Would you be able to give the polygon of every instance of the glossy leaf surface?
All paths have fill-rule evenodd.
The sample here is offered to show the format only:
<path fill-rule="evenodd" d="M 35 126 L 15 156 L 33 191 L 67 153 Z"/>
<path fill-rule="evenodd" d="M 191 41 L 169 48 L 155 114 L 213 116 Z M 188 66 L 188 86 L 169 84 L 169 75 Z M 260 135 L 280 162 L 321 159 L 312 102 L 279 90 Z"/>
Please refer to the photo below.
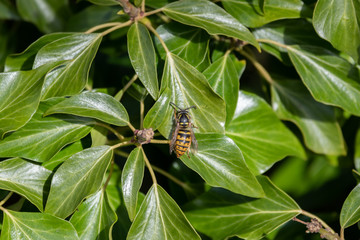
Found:
<path fill-rule="evenodd" d="M 6 136 L 3 140 L 0 141 L 0 157 L 21 157 L 33 160 L 39 162 L 43 162 L 48 160 L 56 154 L 61 148 L 70 143 L 77 141 L 87 135 L 91 129 L 90 125 L 95 123 L 92 119 L 73 116 L 69 115 L 42 117 L 45 111 L 50 107 L 59 102 L 60 99 L 52 99 L 40 104 L 38 110 L 27 124 L 19 130 Z"/>
<path fill-rule="evenodd" d="M 45 210 L 45 212 L 49 213 L 62 218 L 69 216 L 78 206 L 84 198 L 96 192 L 100 188 L 103 178 L 112 158 L 112 149 L 108 146 L 98 146 L 100 147 L 89 148 L 75 154 L 62 164 L 55 173 L 52 179 L 50 191 Z"/>
<path fill-rule="evenodd" d="M 265 193 L 265 197 L 258 199 L 249 198 L 241 195 L 237 195 L 233 193 L 220 188 L 213 189 L 196 199 L 186 207 L 186 215 L 197 230 L 217 240 L 224 239 L 231 236 L 237 236 L 244 239 L 259 239 L 264 235 L 272 231 L 299 214 L 301 210 L 297 203 L 284 192 L 271 183 L 269 179 L 263 176 L 258 176 L 258 179 Z"/>
<path fill-rule="evenodd" d="M 69 114 L 97 119 L 107 123 L 119 126 L 124 126 L 128 124 L 129 118 L 125 108 L 121 103 L 116 100 L 110 95 L 98 92 L 85 92 L 66 99 L 51 107 L 45 112 L 44 116 L 57 113 L 62 113 Z"/>
<path fill-rule="evenodd" d="M 1 240 L 7 240 L 20 239 L 25 240 L 42 239 L 65 240 L 75 240 L 79 239 L 79 238 L 72 224 L 67 221 L 61 219 L 45 213 L 21 212 L 17 212 L 9 210 L 6 210 L 4 215 L 4 220 L 2 228 Z"/>
<path fill-rule="evenodd" d="M 110 239 L 111 231 L 113 225 L 117 219 L 115 212 L 110 207 L 106 192 L 102 188 L 98 192 L 88 198 L 79 206 L 78 210 L 73 215 L 70 220 L 70 223 L 72 223 L 76 230 L 78 234 L 80 239 L 98 239 L 105 240 Z"/>
<path fill-rule="evenodd" d="M 342 207 L 340 215 L 340 224 L 342 228 L 346 228 L 360 221 L 360 185 L 357 185 L 351 192 L 346 199 Z"/>
<path fill-rule="evenodd" d="M 185 217 L 184 214 L 176 203 L 159 185 L 153 185 L 148 192 L 132 225 L 127 236 L 127 240 L 145 240 L 152 239 L 161 240 L 165 239 L 170 240 L 176 240 L 201 239 Z"/>
<path fill-rule="evenodd" d="M 31 202 L 41 211 L 43 210 L 43 200 L 45 184 L 52 172 L 48 170 L 41 166 L 34 164 L 22 159 L 18 158 L 13 158 L 0 162 L 0 188 L 3 189 L 15 192 L 19 194 L 27 199 Z"/>
<path fill-rule="evenodd" d="M 288 155 L 296 155 L 305 158 L 305 153 L 299 141 L 280 121 L 267 103 L 263 100 L 255 95 L 240 91 L 237 106 L 233 120 L 226 129 L 226 135 L 233 139 L 243 154 L 246 162 L 249 168 L 255 175 L 263 172 L 270 168 L 273 164 Z"/>
<path fill-rule="evenodd" d="M 142 23 L 135 22 L 130 28 L 127 35 L 128 43 L 128 51 L 131 62 L 139 78 L 150 94 L 155 100 L 158 98 L 159 92 L 156 64 L 156 58 L 155 51 L 151 37 L 146 27 Z"/>
<path fill-rule="evenodd" d="M 223 9 L 215 4 L 209 1 L 205 0 L 198 0 L 196 1 L 188 0 L 174 2 L 167 5 L 162 9 L 164 13 L 171 18 L 184 24 L 199 27 L 205 29 L 208 33 L 213 34 L 219 34 L 240 39 L 241 40 L 246 41 L 258 48 L 260 48 L 254 37 L 248 29 L 242 25 L 239 21 L 234 18 Z"/>
<path fill-rule="evenodd" d="M 261 187 L 253 174 L 251 173 L 246 165 L 245 161 L 241 152 L 234 142 L 227 136 L 219 134 L 197 134 L 196 138 L 198 142 L 198 150 L 196 154 L 190 154 L 190 158 L 185 154 L 180 158 L 187 166 L 195 171 L 211 186 L 222 187 L 237 193 L 253 197 L 261 197 L 263 194 Z"/>

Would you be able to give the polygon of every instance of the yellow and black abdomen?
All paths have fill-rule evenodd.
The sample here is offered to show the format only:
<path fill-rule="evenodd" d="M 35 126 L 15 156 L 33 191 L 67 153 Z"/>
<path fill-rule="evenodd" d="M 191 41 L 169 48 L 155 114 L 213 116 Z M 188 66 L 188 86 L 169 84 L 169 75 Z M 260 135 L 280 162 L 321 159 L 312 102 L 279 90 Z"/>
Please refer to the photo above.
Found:
<path fill-rule="evenodd" d="M 178 133 L 176 137 L 175 148 L 175 152 L 178 158 L 180 158 L 183 154 L 189 150 L 191 143 L 191 134 L 190 130 L 185 128 L 186 129 L 179 129 Z"/>

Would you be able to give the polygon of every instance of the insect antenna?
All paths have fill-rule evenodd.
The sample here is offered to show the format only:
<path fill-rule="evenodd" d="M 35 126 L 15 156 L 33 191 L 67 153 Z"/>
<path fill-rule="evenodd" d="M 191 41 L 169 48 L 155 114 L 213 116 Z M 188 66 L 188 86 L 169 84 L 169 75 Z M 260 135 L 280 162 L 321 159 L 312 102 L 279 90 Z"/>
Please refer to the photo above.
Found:
<path fill-rule="evenodd" d="M 198 108 L 194 105 L 192 106 L 191 106 L 183 110 L 187 110 L 192 108 L 196 109 Z"/>
<path fill-rule="evenodd" d="M 170 102 L 170 106 L 171 104 L 173 108 L 176 109 L 176 108 L 182 110 L 183 110 L 183 109 L 179 107 L 172 102 Z"/>

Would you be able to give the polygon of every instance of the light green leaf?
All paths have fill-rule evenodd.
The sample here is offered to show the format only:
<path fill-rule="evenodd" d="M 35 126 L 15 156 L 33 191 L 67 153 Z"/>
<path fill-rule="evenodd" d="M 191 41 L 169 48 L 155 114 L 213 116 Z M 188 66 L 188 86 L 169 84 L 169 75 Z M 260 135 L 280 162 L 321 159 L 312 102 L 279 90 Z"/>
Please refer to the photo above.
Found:
<path fill-rule="evenodd" d="M 336 121 L 333 108 L 315 101 L 308 91 L 300 81 L 290 80 L 276 80 L 271 87 L 272 97 L 272 105 L 274 110 L 281 119 L 292 121 L 294 123 L 299 127 L 304 137 L 304 141 L 308 148 L 317 153 L 329 155 L 344 155 L 346 152 L 345 144 L 339 124 Z"/>
<path fill-rule="evenodd" d="M 80 33 L 67 36 L 47 44 L 39 50 L 34 61 L 33 69 L 49 62 L 60 61 L 68 61 L 67 63 L 47 74 L 42 92 L 42 99 L 45 99 L 57 96 L 65 96 L 77 94 L 84 88 L 87 82 L 89 69 L 94 58 L 102 38 L 101 34 L 88 34 Z"/>
<path fill-rule="evenodd" d="M 222 58 L 220 58 L 210 65 L 203 73 L 208 80 L 211 86 L 214 90 L 217 93 L 223 98 L 226 104 L 226 125 L 229 124 L 233 117 L 235 110 L 238 97 L 239 85 L 239 80 L 241 75 L 245 68 L 245 61 L 240 62 L 240 72 L 237 68 L 233 59 L 229 54 L 225 54 Z"/>
<path fill-rule="evenodd" d="M 226 129 L 226 135 L 233 139 L 242 152 L 249 169 L 255 174 L 263 173 L 267 170 L 276 162 L 289 155 L 293 155 L 305 158 L 304 150 L 296 137 L 280 121 L 267 103 L 256 95 L 240 91 L 234 118 Z"/>
<path fill-rule="evenodd" d="M 102 188 L 98 192 L 88 198 L 79 206 L 78 210 L 73 215 L 70 220 L 70 223 L 72 223 L 76 230 L 78 234 L 80 239 L 88 240 L 89 239 L 99 239 L 103 240 L 112 239 L 111 236 L 112 227 L 117 219 L 117 217 L 113 209 L 110 207 L 106 192 Z"/>
<path fill-rule="evenodd" d="M 263 176 L 258 176 L 258 180 L 265 192 L 265 197 L 258 199 L 254 199 L 235 194 L 226 190 L 218 188 L 213 189 L 196 199 L 186 207 L 186 215 L 197 230 L 209 236 L 215 240 L 219 240 L 226 239 L 231 236 L 237 236 L 243 239 L 259 239 L 277 228 L 299 214 L 301 210 L 297 203 L 284 192 L 278 188 L 267 178 Z"/>
<path fill-rule="evenodd" d="M 351 192 L 346 199 L 342 207 L 340 215 L 340 222 L 341 228 L 346 228 L 360 221 L 360 200 L 359 202 L 360 196 L 360 185 L 357 185 Z"/>
<path fill-rule="evenodd" d="M 84 198 L 96 192 L 100 187 L 107 169 L 113 156 L 112 148 L 108 146 L 100 146 L 87 149 L 84 150 L 75 154 L 62 164 L 55 173 L 52 179 L 50 191 L 45 210 L 46 212 L 59 217 L 65 218 L 75 211 L 75 210 Z"/>
<path fill-rule="evenodd" d="M 43 162 L 48 160 L 54 156 L 58 151 L 66 145 L 82 138 L 88 134 L 91 129 L 91 125 L 96 123 L 92 119 L 86 118 L 82 118 L 70 115 L 64 115 L 53 117 L 42 117 L 45 111 L 52 106 L 63 99 L 54 98 L 40 104 L 38 110 L 27 124 L 16 132 L 10 134 L 0 141 L 0 157 L 21 157 L 33 160 L 39 162 Z"/>
<path fill-rule="evenodd" d="M 180 57 L 200 71 L 202 71 L 209 66 L 210 62 L 209 53 L 209 35 L 204 31 L 202 29 L 190 27 L 176 22 L 170 22 L 170 23 L 159 26 L 156 30 L 162 39 L 165 43 L 167 47 L 171 52 Z M 166 59 L 166 53 L 158 38 L 155 38 L 155 44 L 160 55 L 162 59 Z"/>
<path fill-rule="evenodd" d="M 219 133 L 224 133 L 225 115 L 225 107 L 224 102 L 212 89 L 203 74 L 177 56 L 169 53 L 165 63 L 161 89 L 162 94 L 166 88 L 169 88 L 171 93 L 170 96 L 165 96 L 181 108 L 186 108 L 190 106 L 195 105 L 198 109 L 190 109 L 189 112 L 192 118 L 193 123 L 199 128 L 199 132 L 204 133 L 214 132 Z M 160 104 L 158 109 L 154 109 L 154 112 L 163 111 L 163 108 L 168 108 L 163 123 L 159 128 L 159 131 L 166 137 L 169 139 L 174 122 L 173 117 L 174 116 L 172 108 L 170 105 L 164 106 Z"/>
<path fill-rule="evenodd" d="M 310 91 L 316 100 L 331 105 L 338 106 L 355 115 L 360 116 L 360 93 L 359 70 L 344 59 L 333 53 L 322 48 L 310 46 L 290 46 L 288 50 L 291 60 L 305 85 Z"/>
<path fill-rule="evenodd" d="M 223 9 L 217 5 L 209 1 L 205 0 L 199 0 L 195 1 L 189 0 L 183 0 L 171 3 L 163 7 L 163 12 L 171 18 L 184 24 L 199 27 L 204 29 L 210 34 L 219 34 L 240 39 L 248 42 L 259 49 L 259 46 L 254 37 L 248 29 L 242 25 L 243 24 L 234 18 Z"/>
<path fill-rule="evenodd" d="M 198 143 L 198 150 L 196 154 L 190 154 L 190 158 L 185 154 L 180 158 L 187 166 L 197 172 L 209 185 L 228 189 L 234 192 L 253 197 L 261 197 L 263 194 L 261 187 L 253 174 L 249 171 L 241 152 L 234 142 L 231 139 L 224 135 L 218 134 L 196 134 L 196 138 Z"/>
<path fill-rule="evenodd" d="M 136 214 L 136 210 L 138 198 L 138 194 L 143 180 L 145 163 L 144 160 L 144 155 L 142 148 L 136 147 L 130 154 L 124 166 L 121 178 L 122 189 L 125 206 L 126 206 L 130 220 L 133 221 Z"/>
<path fill-rule="evenodd" d="M 120 102 L 116 100 L 110 95 L 98 92 L 85 92 L 66 99 L 51 107 L 44 113 L 44 116 L 47 116 L 51 114 L 60 113 L 69 114 L 97 119 L 104 122 L 115 125 L 120 126 L 125 126 L 129 123 L 129 118 L 125 108 Z"/>
<path fill-rule="evenodd" d="M 227 12 L 228 12 L 240 22 L 249 27 L 259 27 L 267 23 L 282 19 L 297 18 L 301 18 L 307 8 L 301 0 L 265 0 L 267 1 L 259 0 L 254 0 L 250 1 L 246 0 L 222 0 L 222 3 Z M 311 11 L 307 10 L 309 18 L 311 15 Z"/>
<path fill-rule="evenodd" d="M 40 100 L 41 91 L 46 73 L 56 66 L 59 62 L 51 63 L 30 71 L 21 71 L 5 73 L 0 73 L 0 140 L 4 135 L 5 133 L 16 130 L 25 125 L 30 119 L 36 111 Z"/>
<path fill-rule="evenodd" d="M 13 158 L 0 162 L 0 188 L 6 190 L 12 191 L 17 193 L 26 198 L 31 202 L 41 211 L 43 210 L 43 198 L 44 194 L 45 184 L 52 172 L 48 170 L 41 166 L 34 164 L 22 159 L 18 158 Z"/>
<path fill-rule="evenodd" d="M 329 41 L 335 48 L 348 54 L 356 61 L 358 61 L 360 53 L 360 2 L 357 0 L 349 0 L 345 1 L 341 0 L 334 0 L 330 1 L 324 0 L 319 0 L 316 4 L 313 17 L 313 25 L 319 36 Z"/>
<path fill-rule="evenodd" d="M 156 58 L 155 51 L 151 37 L 146 27 L 142 24 L 136 21 L 130 28 L 127 35 L 128 51 L 131 62 L 139 78 L 150 94 L 155 101 L 158 98 L 159 92 L 156 64 Z"/>
<path fill-rule="evenodd" d="M 9 210 L 4 210 L 4 220 L 1 233 L 1 240 L 12 240 L 16 239 L 27 240 L 41 239 L 64 240 L 75 240 L 79 239 L 75 229 L 69 222 L 59 218 L 50 215 L 45 213 L 16 212 Z"/>
<path fill-rule="evenodd" d="M 177 204 L 160 186 L 155 184 L 151 188 L 148 192 L 144 201 L 128 233 L 127 240 L 146 240 L 153 239 L 160 240 L 164 239 L 171 240 L 190 240 L 201 239 L 185 217 L 185 216 Z"/>

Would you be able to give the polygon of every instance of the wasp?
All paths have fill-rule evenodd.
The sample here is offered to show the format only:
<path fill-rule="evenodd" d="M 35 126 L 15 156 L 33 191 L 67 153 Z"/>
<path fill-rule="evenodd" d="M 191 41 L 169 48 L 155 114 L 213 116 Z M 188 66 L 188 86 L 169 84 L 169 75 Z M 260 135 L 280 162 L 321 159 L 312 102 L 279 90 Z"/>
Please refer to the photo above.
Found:
<path fill-rule="evenodd" d="M 172 137 L 170 144 L 170 155 L 174 150 L 178 159 L 186 152 L 189 158 L 189 151 L 192 142 L 192 151 L 196 153 L 198 145 L 195 137 L 192 128 L 197 128 L 192 124 L 190 115 L 188 110 L 192 108 L 196 109 L 196 106 L 191 106 L 187 108 L 182 109 L 173 103 L 171 101 L 170 104 L 174 109 L 174 113 L 176 122 L 176 127 Z"/>

